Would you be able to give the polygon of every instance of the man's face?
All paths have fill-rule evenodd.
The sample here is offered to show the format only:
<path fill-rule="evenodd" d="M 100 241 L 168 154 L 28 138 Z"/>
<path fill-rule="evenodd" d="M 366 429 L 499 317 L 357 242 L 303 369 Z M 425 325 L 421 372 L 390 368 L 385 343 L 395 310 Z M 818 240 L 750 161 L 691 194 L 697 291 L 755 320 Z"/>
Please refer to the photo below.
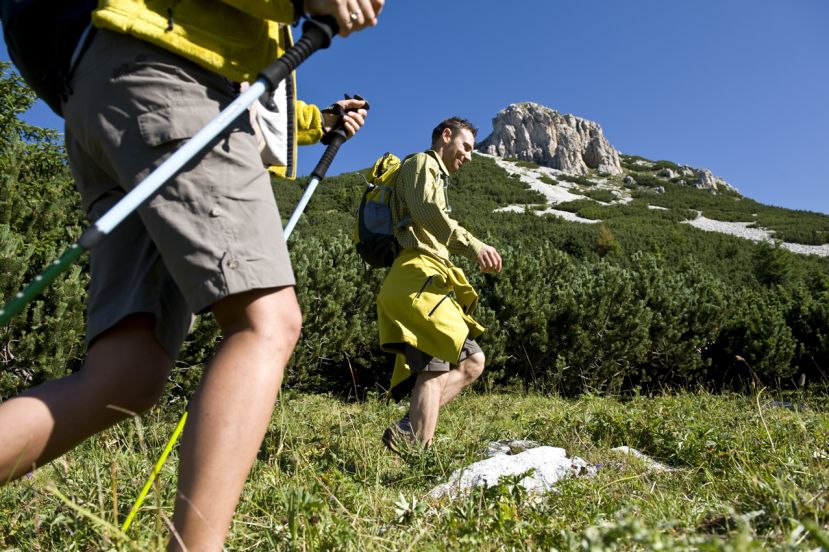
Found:
<path fill-rule="evenodd" d="M 462 128 L 453 135 L 451 129 L 445 129 L 441 138 L 443 145 L 441 157 L 449 172 L 453 173 L 458 171 L 464 163 L 471 161 L 472 152 L 474 148 L 474 136 L 468 129 Z"/>

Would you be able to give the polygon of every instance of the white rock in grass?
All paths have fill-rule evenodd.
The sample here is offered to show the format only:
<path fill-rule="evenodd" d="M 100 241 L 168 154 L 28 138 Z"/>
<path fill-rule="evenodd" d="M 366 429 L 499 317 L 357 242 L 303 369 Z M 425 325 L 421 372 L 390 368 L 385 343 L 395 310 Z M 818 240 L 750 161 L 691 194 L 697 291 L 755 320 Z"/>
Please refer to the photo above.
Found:
<path fill-rule="evenodd" d="M 541 493 L 551 490 L 558 481 L 568 476 L 595 475 L 598 469 L 579 458 L 568 458 L 565 449 L 557 447 L 541 446 L 523 451 L 517 454 L 508 454 L 505 449 L 513 450 L 510 445 L 500 442 L 491 443 L 488 449 L 493 451 L 495 455 L 490 458 L 475 463 L 454 472 L 446 483 L 437 486 L 430 491 L 430 496 L 434 498 L 448 497 L 452 498 L 463 495 L 472 489 L 481 486 L 490 487 L 498 484 L 500 477 L 527 474 L 518 483 L 532 493 Z"/>

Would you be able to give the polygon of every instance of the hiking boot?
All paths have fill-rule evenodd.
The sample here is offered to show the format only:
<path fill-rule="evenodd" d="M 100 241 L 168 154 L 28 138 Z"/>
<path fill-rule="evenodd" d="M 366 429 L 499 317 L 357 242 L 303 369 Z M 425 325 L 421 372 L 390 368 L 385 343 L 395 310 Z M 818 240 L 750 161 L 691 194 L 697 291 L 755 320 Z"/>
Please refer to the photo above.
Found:
<path fill-rule="evenodd" d="M 389 450 L 399 455 L 402 455 L 402 449 L 409 449 L 417 442 L 416 437 L 412 429 L 408 412 L 400 420 L 386 428 L 382 436 L 382 442 Z"/>

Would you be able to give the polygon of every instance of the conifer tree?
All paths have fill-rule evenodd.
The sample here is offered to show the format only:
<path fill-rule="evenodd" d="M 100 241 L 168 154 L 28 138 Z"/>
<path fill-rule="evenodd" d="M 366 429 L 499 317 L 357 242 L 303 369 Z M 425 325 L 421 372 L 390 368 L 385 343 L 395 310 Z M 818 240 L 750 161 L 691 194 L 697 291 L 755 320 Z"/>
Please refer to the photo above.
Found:
<path fill-rule="evenodd" d="M 5 302 L 30 281 L 81 233 L 83 219 L 59 135 L 54 131 L 25 124 L 19 117 L 33 105 L 35 97 L 8 63 L 0 63 L 0 274 L 0 295 Z M 87 279 L 80 265 L 76 265 L 51 286 L 5 327 L 0 327 L 0 397 L 6 398 L 29 386 L 64 374 L 77 367 L 83 354 L 83 311 Z"/>

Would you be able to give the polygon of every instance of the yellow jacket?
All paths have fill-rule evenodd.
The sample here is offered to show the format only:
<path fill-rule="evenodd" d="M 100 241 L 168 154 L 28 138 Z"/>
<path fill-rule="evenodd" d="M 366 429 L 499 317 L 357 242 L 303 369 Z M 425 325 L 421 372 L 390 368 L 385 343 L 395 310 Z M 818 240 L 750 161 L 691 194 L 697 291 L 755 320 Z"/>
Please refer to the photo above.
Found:
<path fill-rule="evenodd" d="M 175 53 L 235 82 L 254 81 L 259 71 L 277 59 L 292 43 L 289 26 L 284 24 L 294 20 L 293 3 L 289 0 L 100 0 L 92 18 L 94 26 L 130 35 Z M 288 143 L 289 159 L 287 167 L 276 168 L 273 172 L 293 178 L 296 173 L 296 145 L 317 143 L 323 135 L 321 114 L 316 106 L 296 100 L 295 75 L 288 82 L 288 108 L 290 117 Z"/>
<path fill-rule="evenodd" d="M 378 321 L 381 347 L 384 351 L 398 353 L 391 383 L 391 393 L 395 395 L 394 389 L 409 378 L 411 373 L 403 355 L 403 344 L 408 344 L 434 357 L 457 364 L 466 337 L 477 338 L 485 329 L 470 315 L 477 304 L 478 295 L 469 283 L 461 269 L 434 255 L 415 249 L 404 249 L 396 259 L 385 279 L 377 298 Z"/>

